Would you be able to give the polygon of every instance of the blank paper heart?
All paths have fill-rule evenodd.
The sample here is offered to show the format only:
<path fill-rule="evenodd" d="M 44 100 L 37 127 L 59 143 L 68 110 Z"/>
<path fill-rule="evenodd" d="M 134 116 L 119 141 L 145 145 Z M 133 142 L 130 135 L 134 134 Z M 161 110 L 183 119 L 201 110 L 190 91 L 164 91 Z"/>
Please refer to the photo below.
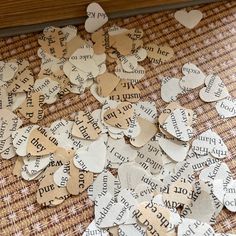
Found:
<path fill-rule="evenodd" d="M 184 9 L 183 9 L 176 12 L 175 12 L 174 16 L 177 21 L 181 24 L 187 28 L 192 29 L 199 23 L 203 16 L 201 12 L 198 10 L 192 10 L 189 12 L 188 12 Z"/>
<path fill-rule="evenodd" d="M 205 76 L 201 70 L 195 65 L 191 63 L 187 63 L 183 66 L 182 70 L 182 74 L 183 72 L 184 76 L 179 82 L 181 88 L 187 90 L 193 89 L 198 87 L 204 84 L 205 78 Z"/>
<path fill-rule="evenodd" d="M 106 145 L 105 145 L 103 140 L 102 139 L 98 139 L 100 140 L 95 141 L 91 144 L 89 146 L 87 149 L 88 150 L 78 150 L 76 155 L 74 158 L 74 163 L 76 167 L 81 169 L 83 170 L 90 171 L 94 173 L 99 173 L 103 171 L 106 161 Z"/>
<path fill-rule="evenodd" d="M 87 13 L 88 17 L 85 23 L 85 28 L 87 32 L 92 33 L 94 32 L 104 25 L 108 20 L 108 18 L 105 12 L 99 4 L 94 2 L 94 3 L 89 4 L 87 8 Z"/>
<path fill-rule="evenodd" d="M 207 102 L 211 102 L 220 100 L 228 96 L 229 96 L 229 94 L 227 88 L 219 76 L 213 74 L 206 76 L 205 83 L 206 87 L 202 88 L 199 93 L 200 98 L 204 101 Z"/>

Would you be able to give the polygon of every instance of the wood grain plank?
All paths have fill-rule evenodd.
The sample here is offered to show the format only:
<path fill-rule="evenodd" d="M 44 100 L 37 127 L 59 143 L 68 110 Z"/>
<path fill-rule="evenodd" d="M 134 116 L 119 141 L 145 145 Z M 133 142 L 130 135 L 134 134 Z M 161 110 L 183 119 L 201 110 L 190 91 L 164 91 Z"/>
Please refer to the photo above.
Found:
<path fill-rule="evenodd" d="M 59 20 L 63 20 L 82 17 L 86 16 L 86 8 L 88 4 L 93 1 L 85 0 L 39 0 L 8 0 L 1 2 L 0 13 L 0 28 L 17 27 L 15 26 L 31 25 Z M 195 2 L 198 0 L 132 0 L 99 0 L 95 1 L 98 2 L 108 14 L 118 12 L 131 10 L 152 7 L 156 6 L 172 4 L 188 2 Z"/>

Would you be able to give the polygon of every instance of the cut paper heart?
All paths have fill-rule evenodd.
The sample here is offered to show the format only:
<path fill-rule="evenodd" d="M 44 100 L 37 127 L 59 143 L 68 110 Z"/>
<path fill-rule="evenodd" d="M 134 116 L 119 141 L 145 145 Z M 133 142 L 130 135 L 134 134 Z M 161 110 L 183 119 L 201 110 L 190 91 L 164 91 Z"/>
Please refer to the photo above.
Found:
<path fill-rule="evenodd" d="M 163 129 L 178 139 L 182 141 L 188 141 L 192 138 L 193 134 L 193 130 L 191 126 L 189 126 L 187 121 L 188 121 L 185 109 L 180 108 L 182 109 L 177 108 L 169 115 L 162 126 Z"/>
<path fill-rule="evenodd" d="M 11 109 L 11 107 L 13 103 L 13 98 L 12 94 L 8 94 L 7 90 L 5 89 L 7 88 L 1 87 L 0 88 L 0 109 L 2 109 L 6 108 Z"/>
<path fill-rule="evenodd" d="M 160 146 L 165 153 L 173 160 L 177 162 L 179 162 L 183 161 L 186 157 L 190 146 L 188 143 L 174 139 L 168 139 L 164 137 L 161 136 L 158 141 Z"/>
<path fill-rule="evenodd" d="M 225 98 L 229 96 L 229 94 L 227 88 L 223 82 L 220 78 L 220 77 L 214 74 L 213 74 L 206 76 L 205 83 L 206 87 L 202 88 L 199 93 L 200 98 L 204 101 L 207 102 L 211 102 L 218 101 Z"/>
<path fill-rule="evenodd" d="M 184 75 L 180 81 L 179 82 L 180 87 L 185 90 L 189 90 L 194 89 L 204 84 L 205 80 L 205 76 L 201 70 L 195 65 L 191 63 L 185 63 L 182 68 L 182 72 Z"/>
<path fill-rule="evenodd" d="M 118 77 L 111 73 L 106 72 L 96 78 L 98 84 L 97 88 L 97 92 L 99 96 L 106 97 L 113 91 L 118 84 L 120 80 Z"/>
<path fill-rule="evenodd" d="M 182 221 L 178 228 L 178 236 L 188 235 L 190 236 L 197 235 L 201 236 L 205 235 L 214 236 L 215 234 L 215 232 L 213 228 L 208 224 L 197 220 L 185 218 L 186 219 L 182 219 Z"/>
<path fill-rule="evenodd" d="M 115 109 L 111 108 L 106 111 L 105 112 L 103 116 L 104 122 L 114 127 L 116 127 L 122 129 L 126 129 L 128 128 L 130 124 L 131 118 L 133 115 L 134 110 L 132 104 L 128 102 L 122 102 L 118 104 L 118 105 Z"/>
<path fill-rule="evenodd" d="M 87 13 L 88 17 L 86 21 L 85 22 L 85 30 L 90 33 L 92 33 L 94 32 L 104 25 L 108 20 L 108 18 L 105 12 L 102 8 L 98 3 L 92 2 L 94 3 L 90 3 L 87 8 Z"/>
<path fill-rule="evenodd" d="M 61 29 L 61 30 L 63 33 L 65 37 L 66 42 L 67 42 L 71 41 L 75 36 L 76 38 L 77 32 L 77 27 L 76 27 L 72 25 L 67 25 L 69 26 L 66 26 L 62 28 Z"/>
<path fill-rule="evenodd" d="M 221 117 L 222 118 L 231 118 L 236 116 L 236 99 L 232 97 L 226 97 L 226 98 L 221 100 L 217 102 L 215 106 L 217 111 Z"/>
<path fill-rule="evenodd" d="M 107 232 L 105 229 L 101 229 L 96 226 L 96 223 L 94 219 L 89 225 L 82 235 L 83 236 L 99 235 L 100 236 L 109 236 L 108 230 Z"/>
<path fill-rule="evenodd" d="M 198 136 L 197 137 L 192 143 L 192 150 L 198 154 L 201 155 L 206 155 L 209 153 L 213 156 L 220 159 L 225 158 L 228 154 L 228 149 L 224 142 L 218 134 L 213 131 L 209 129 Z"/>
<path fill-rule="evenodd" d="M 151 101 L 139 101 L 139 102 L 135 104 L 135 113 L 137 116 L 147 120 L 151 122 L 151 123 L 155 123 L 157 122 L 157 118 L 158 116 L 155 102 Z"/>
<path fill-rule="evenodd" d="M 126 80 L 121 80 L 109 95 L 109 99 L 123 102 L 125 101 L 133 103 L 139 101 L 141 93 L 138 87 L 132 84 L 130 81 Z"/>
<path fill-rule="evenodd" d="M 68 181 L 70 177 L 70 161 L 66 163 L 61 166 L 54 172 L 53 176 L 53 180 L 56 185 L 60 187 L 66 187 Z"/>
<path fill-rule="evenodd" d="M 127 144 L 123 138 L 118 140 L 115 140 L 109 137 L 107 142 L 106 144 L 107 148 L 107 152 L 106 154 L 107 160 L 111 162 L 112 163 L 116 163 L 121 164 L 127 162 L 134 161 L 137 155 L 137 150 L 134 149 L 131 145 Z"/>
<path fill-rule="evenodd" d="M 7 81 L 9 81 L 14 78 L 15 75 L 18 69 L 18 67 L 17 63 L 12 62 L 8 62 L 6 63 L 2 61 L 0 61 L 0 86 L 4 85 Z"/>
<path fill-rule="evenodd" d="M 161 97 L 165 102 L 169 102 L 177 100 L 178 95 L 183 94 L 184 92 L 184 91 L 180 86 L 179 84 L 180 80 L 176 78 L 173 78 L 167 77 L 162 79 L 161 90 Z"/>
<path fill-rule="evenodd" d="M 50 104 L 54 103 L 57 99 L 57 95 L 61 89 L 59 83 L 53 80 L 49 77 L 44 77 L 46 78 L 38 79 L 36 80 L 34 86 L 34 92 L 40 93 L 44 95 L 44 101 L 45 103 Z"/>
<path fill-rule="evenodd" d="M 224 204 L 227 209 L 232 212 L 236 212 L 236 180 L 231 180 L 229 184 L 227 185 L 226 189 L 226 193 L 224 199 Z"/>
<path fill-rule="evenodd" d="M 31 154 L 33 156 L 47 155 L 48 154 L 53 153 L 56 151 L 58 142 L 57 141 L 54 137 L 50 136 L 47 131 L 43 128 L 41 127 L 36 128 L 38 129 L 33 129 L 30 133 L 27 144 L 27 153 Z"/>
<path fill-rule="evenodd" d="M 167 45 L 159 45 L 152 43 L 148 43 L 150 44 L 145 45 L 144 49 L 146 49 L 148 58 L 154 65 L 158 65 L 164 63 L 168 61 L 173 57 L 174 53 L 173 49 Z"/>
<path fill-rule="evenodd" d="M 183 9 L 176 12 L 175 12 L 174 16 L 177 21 L 184 26 L 189 29 L 193 29 L 201 20 L 203 16 L 203 14 L 198 10 L 192 10 L 188 12 L 187 13 L 186 9 Z"/>
<path fill-rule="evenodd" d="M 100 173 L 103 171 L 106 161 L 106 145 L 105 145 L 103 140 L 102 139 L 98 139 L 88 146 L 87 150 L 78 150 L 74 158 L 74 163 L 76 167 L 82 170 L 90 171 L 94 173 Z"/>
<path fill-rule="evenodd" d="M 143 226 L 136 223 L 136 224 L 125 225 L 124 223 L 124 225 L 120 225 L 119 228 L 119 235 L 128 236 L 132 235 L 139 236 L 145 236 L 146 234 L 146 228 Z"/>
<path fill-rule="evenodd" d="M 138 117 L 137 119 L 141 130 L 138 136 L 134 138 L 130 139 L 130 143 L 134 146 L 137 147 L 141 147 L 147 143 L 156 133 L 157 132 L 157 128 L 155 124 L 152 123 L 147 120 L 140 117 Z"/>
<path fill-rule="evenodd" d="M 42 106 L 44 103 L 44 95 L 43 95 L 40 93 L 27 93 L 27 95 L 25 101 L 21 104 L 19 108 L 18 108 L 20 113 L 26 118 L 30 120 L 33 123 L 37 123 L 37 121 L 43 119 L 44 112 Z"/>
<path fill-rule="evenodd" d="M 76 136 L 74 137 L 90 140 L 94 140 L 98 138 L 101 133 L 100 127 L 99 126 L 95 120 L 90 112 L 79 111 L 77 116 L 75 117 L 75 121 L 72 130 L 72 135 Z"/>

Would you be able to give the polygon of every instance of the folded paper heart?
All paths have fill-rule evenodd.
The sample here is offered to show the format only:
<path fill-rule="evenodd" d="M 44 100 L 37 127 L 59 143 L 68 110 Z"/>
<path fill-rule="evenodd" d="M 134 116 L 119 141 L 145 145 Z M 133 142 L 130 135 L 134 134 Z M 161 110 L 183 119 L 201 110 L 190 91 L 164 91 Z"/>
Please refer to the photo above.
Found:
<path fill-rule="evenodd" d="M 184 9 L 183 9 L 176 12 L 175 12 L 174 16 L 177 21 L 184 26 L 189 29 L 193 29 L 201 20 L 203 16 L 201 12 L 202 11 L 196 10 L 192 10 L 188 12 Z"/>
<path fill-rule="evenodd" d="M 132 115 L 133 115 L 134 110 L 132 104 L 128 102 L 122 102 L 114 109 L 109 109 L 106 111 L 105 112 L 103 116 L 104 122 L 114 127 L 116 127 L 122 129 L 126 129 L 129 127 Z"/>
<path fill-rule="evenodd" d="M 230 95 L 229 94 L 227 89 L 225 85 L 218 75 L 211 74 L 213 75 L 208 75 L 205 80 L 205 83 L 206 87 L 202 88 L 199 93 L 200 98 L 204 101 L 207 102 L 211 102 L 220 100 L 225 98 Z"/>
<path fill-rule="evenodd" d="M 154 65 L 158 65 L 166 62 L 167 61 L 168 61 L 173 57 L 174 53 L 173 49 L 167 45 L 158 45 L 151 43 L 152 44 L 148 44 L 143 48 L 145 48 L 147 52 L 147 56 L 149 59 Z"/>
<path fill-rule="evenodd" d="M 28 153 L 34 156 L 46 155 L 55 152 L 57 148 L 57 141 L 54 137 L 49 135 L 45 129 L 41 127 L 36 128 L 38 129 L 33 129 L 30 133 L 29 138 L 28 136 L 27 151 Z"/>
<path fill-rule="evenodd" d="M 184 76 L 179 82 L 181 88 L 185 90 L 189 90 L 194 89 L 204 84 L 205 80 L 205 76 L 201 70 L 195 65 L 191 63 L 185 63 L 182 69 L 182 74 L 183 72 Z"/>
<path fill-rule="evenodd" d="M 92 2 L 94 3 L 90 3 L 87 8 L 87 13 L 88 17 L 86 21 L 85 22 L 85 30 L 90 33 L 92 33 L 94 32 L 104 25 L 108 20 L 108 18 L 105 12 L 102 8 L 98 3 Z"/>

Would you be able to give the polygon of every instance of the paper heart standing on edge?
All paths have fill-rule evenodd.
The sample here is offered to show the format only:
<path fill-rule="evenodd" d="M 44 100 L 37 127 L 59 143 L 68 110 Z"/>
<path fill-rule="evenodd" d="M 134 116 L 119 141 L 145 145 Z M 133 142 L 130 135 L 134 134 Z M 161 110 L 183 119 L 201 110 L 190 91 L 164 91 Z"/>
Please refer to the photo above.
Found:
<path fill-rule="evenodd" d="M 176 12 L 175 12 L 174 16 L 177 21 L 184 26 L 189 29 L 192 29 L 199 23 L 203 16 L 202 12 L 198 10 L 192 10 L 188 12 L 187 13 L 186 9 L 183 9 Z"/>
<path fill-rule="evenodd" d="M 108 18 L 105 12 L 102 8 L 98 3 L 92 2 L 94 3 L 89 4 L 87 8 L 87 13 L 88 17 L 86 21 L 85 22 L 85 30 L 90 33 L 92 33 L 94 32 L 104 25 L 108 20 Z"/>
<path fill-rule="evenodd" d="M 228 96 L 229 96 L 229 94 L 227 88 L 223 82 L 220 78 L 220 77 L 214 74 L 213 74 L 206 76 L 205 83 L 206 87 L 202 88 L 199 93 L 200 98 L 204 101 L 207 102 L 212 102 L 220 100 Z"/>

